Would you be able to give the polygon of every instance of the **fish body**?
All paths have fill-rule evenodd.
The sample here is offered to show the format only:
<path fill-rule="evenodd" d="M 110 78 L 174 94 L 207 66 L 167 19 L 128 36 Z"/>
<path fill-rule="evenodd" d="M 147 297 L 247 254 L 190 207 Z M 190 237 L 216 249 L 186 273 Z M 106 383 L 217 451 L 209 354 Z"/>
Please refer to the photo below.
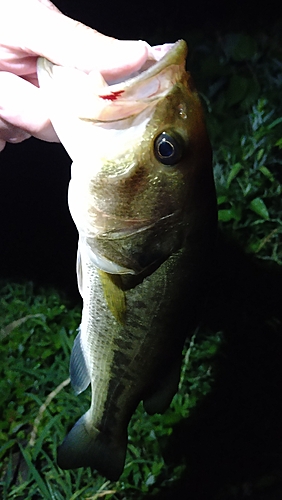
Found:
<path fill-rule="evenodd" d="M 216 233 L 216 208 L 211 149 L 205 126 L 200 99 L 185 68 L 187 48 L 184 41 L 178 41 L 158 60 L 159 49 L 155 51 L 139 74 L 125 81 L 110 85 L 102 80 L 95 86 L 94 78 L 71 69 L 57 67 L 42 58 L 38 65 L 39 83 L 51 99 L 51 118 L 58 135 L 73 160 L 72 173 L 69 190 L 69 207 L 79 233 L 77 266 L 78 286 L 83 299 L 82 321 L 71 355 L 70 370 L 72 385 L 78 394 L 91 384 L 92 396 L 91 407 L 74 426 L 58 450 L 58 465 L 65 469 L 89 466 L 112 480 L 117 480 L 123 471 L 127 444 L 127 427 L 133 413 L 141 400 L 147 413 L 165 412 L 178 388 L 184 340 L 197 322 L 203 300 L 202 289 Z"/>

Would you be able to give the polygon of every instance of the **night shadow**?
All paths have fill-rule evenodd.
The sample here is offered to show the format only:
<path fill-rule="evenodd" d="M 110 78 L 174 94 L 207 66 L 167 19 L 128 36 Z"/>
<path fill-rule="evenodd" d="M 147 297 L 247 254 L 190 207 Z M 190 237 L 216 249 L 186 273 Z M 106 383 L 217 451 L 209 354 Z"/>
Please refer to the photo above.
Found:
<path fill-rule="evenodd" d="M 224 342 L 216 364 L 216 380 L 212 391 L 187 419 L 179 423 L 174 429 L 166 454 L 168 464 L 178 465 L 184 459 L 187 467 L 184 476 L 177 486 L 154 497 L 159 500 L 186 498 L 190 500 L 217 500 L 250 499 L 263 500 L 282 499 L 282 304 L 281 300 L 282 274 L 278 266 L 247 256 L 233 243 L 227 241 L 221 234 L 217 255 L 217 262 L 214 272 L 205 320 L 206 325 L 213 331 L 224 331 Z"/>

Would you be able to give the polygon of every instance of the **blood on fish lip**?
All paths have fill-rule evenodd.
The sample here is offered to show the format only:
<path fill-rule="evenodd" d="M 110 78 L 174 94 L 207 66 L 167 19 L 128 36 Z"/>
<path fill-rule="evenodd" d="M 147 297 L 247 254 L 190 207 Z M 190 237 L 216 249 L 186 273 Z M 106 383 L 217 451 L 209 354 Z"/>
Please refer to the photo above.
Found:
<path fill-rule="evenodd" d="M 124 91 L 125 90 L 120 90 L 118 91 L 114 91 L 109 94 L 105 95 L 99 95 L 99 97 L 105 100 L 108 100 L 113 101 L 117 99 L 117 98 L 121 96 L 121 95 Z"/>

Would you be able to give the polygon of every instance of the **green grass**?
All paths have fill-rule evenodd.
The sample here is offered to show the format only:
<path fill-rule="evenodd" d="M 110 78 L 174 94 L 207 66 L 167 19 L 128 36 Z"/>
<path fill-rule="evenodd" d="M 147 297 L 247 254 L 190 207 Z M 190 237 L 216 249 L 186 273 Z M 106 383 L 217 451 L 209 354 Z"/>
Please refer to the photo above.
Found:
<path fill-rule="evenodd" d="M 221 376 L 219 365 L 233 363 L 227 347 L 228 336 L 221 322 L 214 318 L 212 327 L 201 326 L 185 347 L 181 386 L 168 411 L 163 415 L 148 416 L 140 405 L 132 418 L 129 428 L 129 441 L 125 470 L 119 481 L 111 483 L 88 469 L 61 471 L 56 464 L 56 449 L 66 435 L 67 429 L 89 408 L 90 396 L 89 391 L 76 398 L 68 382 L 68 367 L 71 348 L 81 316 L 80 308 L 69 308 L 56 291 L 35 292 L 31 283 L 23 285 L 2 283 L 0 291 L 0 414 L 0 494 L 2 499 L 45 499 L 49 500 L 100 499 L 126 500 L 149 497 L 162 498 L 163 492 L 177 487 L 181 478 L 193 475 L 193 464 L 183 454 L 176 460 L 166 454 L 171 442 L 184 421 L 196 428 L 195 415 L 202 419 L 201 408 L 209 398 L 213 398 L 213 391 Z M 224 33 L 209 36 L 198 33 L 186 36 L 190 46 L 189 65 L 202 96 L 214 151 L 214 169 L 218 196 L 220 229 L 226 235 L 236 241 L 245 252 L 261 262 L 270 261 L 280 267 L 282 259 L 281 236 L 282 197 L 281 192 L 282 107 L 281 100 L 282 62 L 278 28 L 271 33 L 238 34 Z M 274 486 L 282 482 L 276 468 L 253 473 L 246 477 L 227 475 L 217 487 L 213 499 L 229 500 L 244 498 L 244 492 L 251 491 L 248 497 L 269 500 Z M 239 305 L 230 328 L 236 335 L 249 313 L 236 290 L 231 301 L 238 301 Z M 253 341 L 243 340 L 244 349 L 250 349 L 251 354 L 240 368 L 240 374 L 256 354 Z M 273 330 L 279 332 L 281 318 L 268 314 L 267 321 Z M 224 305 L 219 305 L 215 314 L 224 316 Z M 263 338 L 262 349 L 271 349 Z M 244 350 L 235 342 L 235 351 Z M 203 429 L 203 434 L 208 443 L 208 433 Z M 226 293 L 224 287 L 220 292 L 223 298 Z M 231 385 L 239 383 L 239 375 Z M 254 381 L 250 391 L 257 387 Z M 219 281 L 218 288 L 225 286 Z M 275 461 L 281 462 L 280 454 Z"/>
<path fill-rule="evenodd" d="M 197 42 L 195 49 L 191 48 L 191 70 L 195 70 L 196 80 L 202 90 L 203 99 L 207 109 L 207 122 L 214 150 L 214 173 L 217 188 L 220 226 L 224 232 L 232 235 L 248 253 L 254 253 L 261 258 L 271 260 L 281 264 L 282 253 L 281 238 L 282 190 L 281 186 L 282 146 L 282 108 L 281 101 L 282 67 L 280 36 L 280 29 L 278 25 L 268 37 L 264 32 L 251 35 L 234 33 L 218 34 L 215 40 Z"/>
<path fill-rule="evenodd" d="M 145 413 L 140 404 L 129 426 L 129 440 L 127 460 L 124 472 L 119 481 L 113 485 L 88 469 L 73 471 L 61 471 L 56 464 L 56 449 L 65 436 L 67 427 L 88 409 L 91 395 L 75 397 L 68 383 L 68 367 L 71 348 L 80 319 L 80 309 L 67 309 L 56 292 L 45 292 L 39 295 L 34 293 L 32 285 L 3 284 L 0 292 L 1 302 L 1 318 L 5 318 L 1 327 L 1 349 L 0 400 L 2 416 L 0 427 L 1 446 L 0 450 L 1 470 L 0 474 L 3 499 L 16 498 L 72 499 L 79 498 L 136 498 L 136 491 L 142 494 L 155 490 L 180 477 L 184 466 L 167 466 L 162 455 L 163 450 L 175 424 L 181 419 L 188 416 L 190 410 L 209 388 L 213 377 L 210 360 L 217 348 L 220 336 L 216 335 L 206 338 L 197 349 L 198 335 L 193 337 L 184 362 L 181 389 L 174 399 L 170 409 L 163 416 L 157 415 L 150 417 Z M 64 381 L 66 385 L 54 394 Z"/>

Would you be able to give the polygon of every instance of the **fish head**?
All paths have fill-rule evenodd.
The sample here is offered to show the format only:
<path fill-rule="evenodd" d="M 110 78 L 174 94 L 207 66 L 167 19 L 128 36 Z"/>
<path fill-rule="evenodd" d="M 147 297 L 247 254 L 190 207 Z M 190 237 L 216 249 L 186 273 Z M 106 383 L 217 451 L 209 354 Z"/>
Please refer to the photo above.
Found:
<path fill-rule="evenodd" d="M 158 60 L 158 49 L 151 51 L 151 56 L 139 73 L 126 80 L 109 85 L 98 75 L 87 75 L 69 68 L 58 67 L 45 60 L 39 61 L 39 83 L 52 95 L 51 118 L 57 134 L 73 160 L 72 173 L 69 189 L 69 208 L 80 235 L 80 247 L 84 249 L 96 267 L 106 272 L 116 274 L 139 274 L 152 266 L 158 265 L 174 252 L 178 250 L 208 212 L 208 207 L 214 194 L 212 177 L 211 146 L 207 135 L 201 103 L 189 73 L 185 69 L 187 50 L 187 44 L 181 40 L 170 46 L 164 55 Z"/>

